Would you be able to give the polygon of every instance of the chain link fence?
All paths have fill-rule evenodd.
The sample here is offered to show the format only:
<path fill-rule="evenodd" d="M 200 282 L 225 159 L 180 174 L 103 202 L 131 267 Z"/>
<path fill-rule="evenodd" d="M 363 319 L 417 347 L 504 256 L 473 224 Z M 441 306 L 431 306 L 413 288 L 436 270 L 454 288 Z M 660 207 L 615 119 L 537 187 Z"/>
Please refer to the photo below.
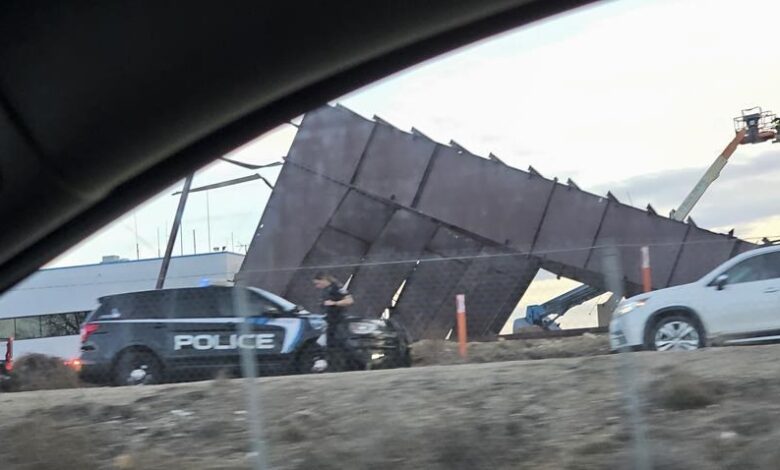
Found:
<path fill-rule="evenodd" d="M 493 281 L 507 272 L 496 268 L 496 258 L 477 255 L 378 264 L 330 266 L 299 270 L 291 292 L 305 292 L 305 296 L 284 298 L 260 289 L 226 285 L 178 288 L 118 294 L 100 298 L 100 306 L 84 318 L 80 326 L 80 356 L 77 362 L 41 355 L 16 356 L 0 386 L 6 393 L 0 394 L 0 459 L 4 468 L 121 469 L 184 468 L 320 469 L 351 468 L 515 468 L 526 465 L 553 468 L 706 468 L 747 458 L 761 469 L 764 461 L 743 451 L 754 446 L 742 435 L 758 426 L 757 442 L 768 442 L 776 428 L 757 414 L 739 415 L 735 410 L 735 366 L 758 380 L 770 380 L 779 369 L 770 353 L 725 353 L 693 358 L 672 354 L 610 355 L 607 334 L 503 340 L 499 334 L 531 281 L 523 271 L 511 278 L 513 286 Z M 467 348 L 459 351 L 456 295 L 465 294 Z M 623 277 L 616 262 L 604 262 L 610 289 L 618 291 Z M 773 399 L 763 395 L 754 401 L 772 407 Z M 668 419 L 678 419 L 678 428 L 668 429 Z M 530 363 L 508 360 L 556 359 Z M 399 277 L 400 266 L 412 274 Z M 512 255 L 500 259 L 510 265 Z"/>

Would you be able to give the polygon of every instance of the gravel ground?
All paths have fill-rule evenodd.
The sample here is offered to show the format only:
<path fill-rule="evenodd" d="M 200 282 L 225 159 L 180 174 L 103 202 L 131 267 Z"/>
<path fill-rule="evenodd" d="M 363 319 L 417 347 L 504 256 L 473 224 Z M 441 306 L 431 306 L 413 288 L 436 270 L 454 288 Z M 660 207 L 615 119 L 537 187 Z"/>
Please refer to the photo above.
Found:
<path fill-rule="evenodd" d="M 259 393 L 268 464 L 275 469 L 544 469 L 638 468 L 636 459 L 644 454 L 654 469 L 777 469 L 780 458 L 778 419 L 780 415 L 780 345 L 702 350 L 689 353 L 650 353 L 422 367 L 408 369 L 259 379 L 254 385 Z M 216 381 L 146 387 L 74 389 L 0 394 L 0 460 L 2 469 L 100 469 L 247 468 L 253 449 L 249 443 L 244 380 Z M 626 404 L 636 397 L 639 419 L 633 419 Z M 645 437 L 637 453 L 636 436 Z"/>

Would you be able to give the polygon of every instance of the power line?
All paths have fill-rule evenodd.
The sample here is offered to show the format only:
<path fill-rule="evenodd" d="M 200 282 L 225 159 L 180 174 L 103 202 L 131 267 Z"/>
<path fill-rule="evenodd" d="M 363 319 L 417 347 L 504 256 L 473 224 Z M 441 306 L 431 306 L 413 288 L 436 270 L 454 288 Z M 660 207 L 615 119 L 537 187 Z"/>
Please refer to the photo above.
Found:
<path fill-rule="evenodd" d="M 608 247 L 625 248 L 639 248 L 643 246 L 658 247 L 668 246 L 697 245 L 723 243 L 728 240 L 700 240 L 687 242 L 633 243 L 629 243 L 614 245 L 593 245 L 584 247 L 536 251 L 532 254 L 526 253 L 506 253 L 467 255 L 421 258 L 405 258 L 397 260 L 346 263 L 342 264 L 316 265 L 267 269 L 242 270 L 241 273 L 256 273 L 285 272 L 303 270 L 312 270 L 367 266 L 389 266 L 398 264 L 419 263 L 428 263 L 450 261 L 515 257 L 541 256 L 555 254 L 561 254 L 594 249 L 603 249 Z M 97 285 L 123 283 L 133 283 L 151 281 L 157 279 L 152 277 L 145 278 L 128 279 L 116 281 L 89 281 L 79 284 L 65 284 L 29 287 L 20 287 L 13 289 L 13 292 L 54 288 L 76 287 L 86 285 Z M 214 273 L 203 273 L 168 277 L 168 279 L 189 279 L 225 275 L 225 271 Z M 749 240 L 767 238 L 780 238 L 780 234 L 767 237 L 749 237 L 741 240 Z M 74 265 L 73 269 L 79 267 Z"/>

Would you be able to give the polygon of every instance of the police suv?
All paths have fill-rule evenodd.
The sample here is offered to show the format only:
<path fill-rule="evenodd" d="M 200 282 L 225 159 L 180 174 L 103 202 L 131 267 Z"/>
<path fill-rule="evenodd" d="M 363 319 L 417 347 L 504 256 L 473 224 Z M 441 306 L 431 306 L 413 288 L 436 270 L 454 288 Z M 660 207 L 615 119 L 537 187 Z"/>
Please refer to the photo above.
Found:
<path fill-rule="evenodd" d="M 254 351 L 259 375 L 319 372 L 326 370 L 326 323 L 322 315 L 313 314 L 278 296 L 256 288 L 210 286 L 206 287 L 155 290 L 114 295 L 99 298 L 100 306 L 87 317 L 81 329 L 81 377 L 87 381 L 120 385 L 159 383 L 163 381 L 211 378 L 218 372 L 240 373 L 241 349 Z M 385 321 L 352 318 L 346 323 L 350 336 L 345 343 L 353 347 L 339 352 L 350 356 L 348 362 L 362 368 L 408 365 L 408 344 L 403 335 Z"/>

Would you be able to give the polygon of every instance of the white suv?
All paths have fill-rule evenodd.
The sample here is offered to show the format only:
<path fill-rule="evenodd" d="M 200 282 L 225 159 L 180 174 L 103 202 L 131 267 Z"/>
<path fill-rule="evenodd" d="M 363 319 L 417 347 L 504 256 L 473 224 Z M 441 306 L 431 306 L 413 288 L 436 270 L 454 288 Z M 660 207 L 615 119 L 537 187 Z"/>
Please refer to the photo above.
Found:
<path fill-rule="evenodd" d="M 612 350 L 632 349 L 667 350 L 692 350 L 709 345 L 724 344 L 741 344 L 776 341 L 780 340 L 780 245 L 751 250 L 729 260 L 695 282 L 646 293 L 621 301 L 610 324 L 610 341 Z"/>

